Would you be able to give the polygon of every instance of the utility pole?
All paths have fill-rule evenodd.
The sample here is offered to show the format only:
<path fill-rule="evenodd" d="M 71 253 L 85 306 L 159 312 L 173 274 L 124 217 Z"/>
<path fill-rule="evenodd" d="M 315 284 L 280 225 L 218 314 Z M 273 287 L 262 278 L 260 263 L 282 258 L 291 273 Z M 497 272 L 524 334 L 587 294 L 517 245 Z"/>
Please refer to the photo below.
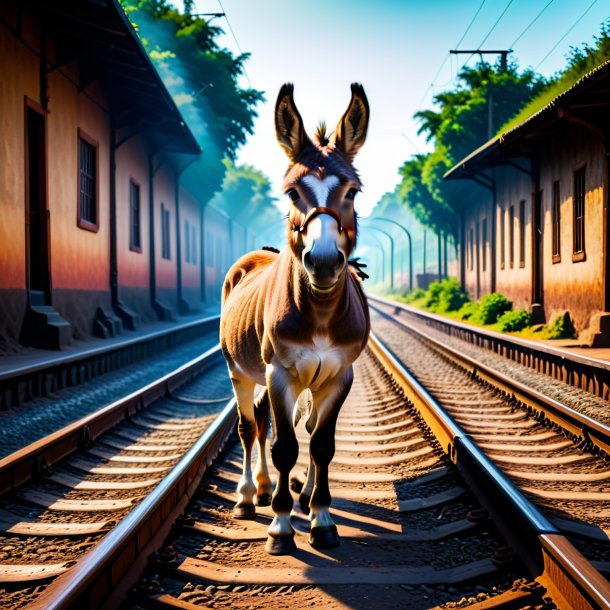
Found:
<path fill-rule="evenodd" d="M 482 60 L 482 56 L 485 54 L 489 54 L 500 55 L 501 59 L 500 62 L 501 72 L 507 72 L 507 55 L 512 52 L 512 49 L 504 50 L 485 50 L 477 49 L 475 50 L 449 50 L 450 54 L 478 54 Z M 488 101 L 488 139 L 491 139 L 493 135 L 493 96 L 490 90 Z"/>

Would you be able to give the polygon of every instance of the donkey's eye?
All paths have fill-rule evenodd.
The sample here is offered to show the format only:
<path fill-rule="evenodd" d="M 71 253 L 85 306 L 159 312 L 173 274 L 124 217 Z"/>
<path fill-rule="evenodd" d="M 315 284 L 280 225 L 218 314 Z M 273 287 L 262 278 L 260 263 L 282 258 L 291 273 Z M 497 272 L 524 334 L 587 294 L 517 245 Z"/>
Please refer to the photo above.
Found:
<path fill-rule="evenodd" d="M 286 193 L 293 202 L 295 202 L 299 200 L 299 195 L 296 189 L 289 189 Z"/>
<path fill-rule="evenodd" d="M 358 189 L 352 188 L 347 192 L 345 197 L 350 200 L 354 200 L 357 193 L 358 193 Z"/>

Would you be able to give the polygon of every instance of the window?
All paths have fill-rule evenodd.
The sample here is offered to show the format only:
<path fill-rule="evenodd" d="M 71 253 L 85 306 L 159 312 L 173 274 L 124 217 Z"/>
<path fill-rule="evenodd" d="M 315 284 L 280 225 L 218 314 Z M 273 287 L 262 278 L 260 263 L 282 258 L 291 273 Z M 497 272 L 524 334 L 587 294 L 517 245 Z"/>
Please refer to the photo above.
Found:
<path fill-rule="evenodd" d="M 210 232 L 206 232 L 206 252 L 205 263 L 207 267 L 215 267 L 214 254 L 214 243 L 213 245 L 214 235 Z"/>
<path fill-rule="evenodd" d="M 186 263 L 191 262 L 190 255 L 191 254 L 190 249 L 190 228 L 188 220 L 185 220 L 185 245 L 184 249 L 185 255 L 185 259 Z"/>
<path fill-rule="evenodd" d="M 171 259 L 170 236 L 170 227 L 169 210 L 165 207 L 164 203 L 161 203 L 161 227 L 162 249 L 162 258 L 169 260 Z"/>
<path fill-rule="evenodd" d="M 525 267 L 525 226 L 526 222 L 525 211 L 525 200 L 521 200 L 519 204 L 519 267 Z"/>
<path fill-rule="evenodd" d="M 486 271 L 486 267 L 487 259 L 486 255 L 487 237 L 487 219 L 483 219 L 481 222 L 481 232 L 482 254 L 482 271 Z"/>
<path fill-rule="evenodd" d="M 585 260 L 585 166 L 574 172 L 574 187 L 573 210 L 574 221 L 573 226 L 573 261 Z"/>
<path fill-rule="evenodd" d="M 194 226 L 192 226 L 191 229 L 191 262 L 196 265 L 197 263 L 197 259 L 196 236 L 196 230 Z"/>
<path fill-rule="evenodd" d="M 560 191 L 559 187 L 560 185 L 559 181 L 554 181 L 552 192 L 552 263 L 560 262 L 561 258 L 561 224 L 560 201 Z"/>
<path fill-rule="evenodd" d="M 470 258 L 470 270 L 474 269 L 474 230 L 472 227 L 470 230 L 470 246 L 469 250 Z"/>
<path fill-rule="evenodd" d="M 130 179 L 129 190 L 130 225 L 130 250 L 138 252 L 142 252 L 141 245 L 141 218 L 140 195 L 140 186 L 134 181 Z"/>
<path fill-rule="evenodd" d="M 514 207 L 512 204 L 509 208 L 509 264 L 512 269 L 514 265 L 514 222 L 515 220 Z"/>
<path fill-rule="evenodd" d="M 98 206 L 97 183 L 98 178 L 97 161 L 97 143 L 90 138 L 79 129 L 78 135 L 79 157 L 79 203 L 78 226 L 87 230 L 98 231 Z"/>
<path fill-rule="evenodd" d="M 500 265 L 501 269 L 505 269 L 505 214 L 504 209 L 500 206 Z"/>

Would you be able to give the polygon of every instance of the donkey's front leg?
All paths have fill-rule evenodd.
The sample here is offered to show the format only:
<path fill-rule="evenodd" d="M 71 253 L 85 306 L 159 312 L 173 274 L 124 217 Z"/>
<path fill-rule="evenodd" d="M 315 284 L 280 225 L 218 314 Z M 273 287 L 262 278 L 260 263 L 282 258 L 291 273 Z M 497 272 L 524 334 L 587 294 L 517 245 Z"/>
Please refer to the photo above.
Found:
<path fill-rule="evenodd" d="M 275 516 L 268 530 L 268 537 L 265 549 L 268 553 L 275 555 L 289 554 L 296 550 L 296 545 L 294 541 L 294 530 L 290 522 L 290 516 L 293 504 L 289 483 L 289 475 L 298 458 L 298 444 L 294 430 L 292 419 L 292 410 L 295 404 L 296 396 L 291 384 L 292 380 L 287 370 L 277 363 L 267 366 L 267 385 L 275 427 L 276 439 L 271 449 L 272 460 L 279 474 L 278 481 L 273 495 L 271 504 Z"/>
<path fill-rule="evenodd" d="M 353 371 L 351 365 L 342 375 L 327 383 L 319 390 L 313 393 L 314 404 L 318 415 L 316 426 L 311 436 L 310 447 L 310 453 L 314 468 L 315 480 L 310 502 L 310 535 L 309 542 L 315 548 L 332 548 L 340 544 L 336 526 L 332 520 L 330 513 L 331 498 L 328 481 L 328 467 L 334 455 L 335 449 L 335 431 L 337 418 L 341 407 L 350 390 L 353 379 Z"/>

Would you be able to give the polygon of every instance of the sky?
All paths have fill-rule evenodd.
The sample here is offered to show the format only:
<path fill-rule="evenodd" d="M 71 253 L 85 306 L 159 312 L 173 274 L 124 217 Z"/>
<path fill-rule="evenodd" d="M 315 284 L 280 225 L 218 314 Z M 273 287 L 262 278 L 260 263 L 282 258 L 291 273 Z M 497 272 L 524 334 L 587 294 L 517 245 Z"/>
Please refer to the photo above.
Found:
<path fill-rule="evenodd" d="M 413 153 L 430 150 L 430 145 L 417 133 L 418 125 L 412 115 L 419 110 L 433 108 L 433 95 L 454 87 L 456 72 L 470 55 L 449 55 L 449 49 L 513 49 L 511 56 L 522 68 L 531 67 L 547 77 L 564 67 L 570 46 L 592 45 L 602 23 L 610 17 L 610 4 L 605 0 L 423 0 L 258 0 L 195 0 L 196 12 L 225 12 L 226 16 L 212 20 L 226 32 L 218 42 L 235 53 L 250 52 L 243 84 L 266 92 L 266 104 L 259 104 L 255 132 L 239 151 L 238 162 L 253 165 L 264 172 L 272 182 L 274 195 L 283 202 L 281 183 L 288 162 L 275 137 L 273 110 L 278 90 L 284 82 L 294 82 L 296 104 L 304 120 L 306 131 L 311 134 L 321 119 L 333 129 L 347 107 L 350 97 L 350 82 L 362 82 L 369 100 L 371 115 L 367 141 L 354 161 L 365 186 L 357 201 L 359 214 L 366 217 L 383 194 L 394 189 L 399 180 L 398 169 Z M 470 58 L 470 66 L 476 62 L 477 56 Z M 533 23 L 534 18 L 544 9 L 542 15 Z"/>

